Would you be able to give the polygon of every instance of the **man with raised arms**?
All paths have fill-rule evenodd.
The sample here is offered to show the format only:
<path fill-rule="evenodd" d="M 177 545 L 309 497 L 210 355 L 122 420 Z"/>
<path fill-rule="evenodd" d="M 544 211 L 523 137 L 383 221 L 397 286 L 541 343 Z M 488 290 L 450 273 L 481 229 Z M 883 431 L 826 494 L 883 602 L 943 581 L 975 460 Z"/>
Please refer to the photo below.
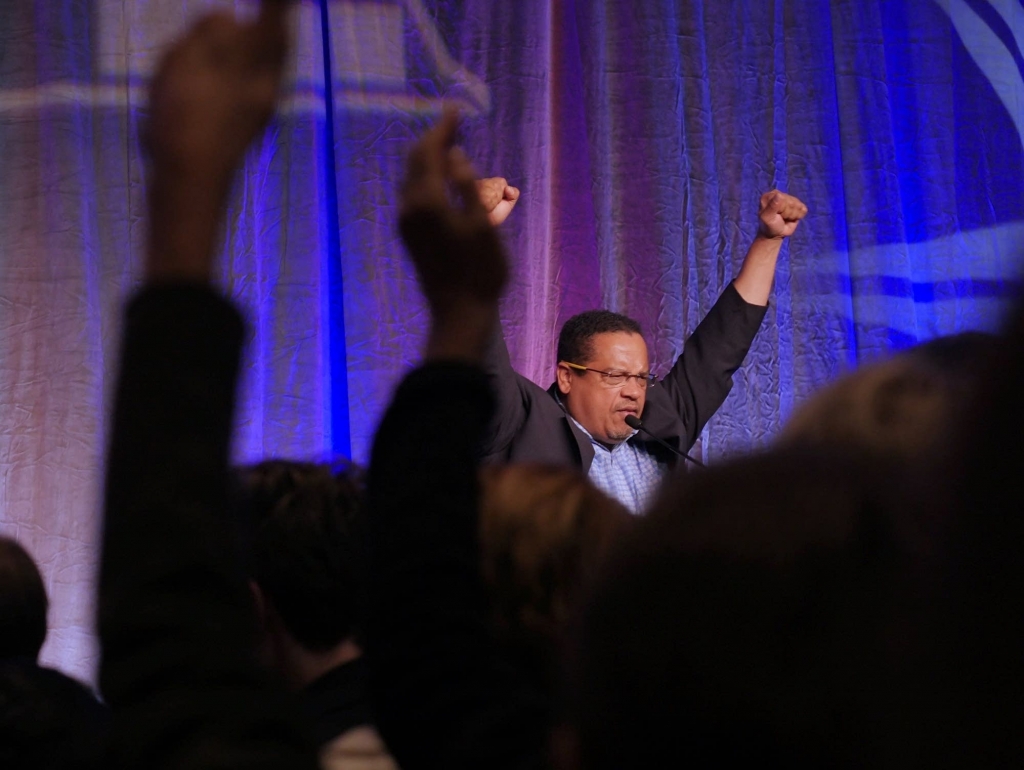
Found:
<path fill-rule="evenodd" d="M 733 372 L 740 366 L 764 318 L 782 241 L 793 234 L 808 208 L 795 197 L 774 189 L 761 196 L 759 203 L 759 229 L 738 274 L 685 343 L 684 350 L 664 379 L 658 380 L 650 373 L 647 346 L 638 323 L 629 317 L 606 310 L 586 311 L 567 320 L 559 335 L 554 383 L 546 391 L 513 370 L 501 332 L 495 334 L 486 363 L 498 400 L 498 410 L 484 450 L 490 460 L 576 465 L 597 485 L 638 514 L 644 510 L 666 472 L 675 465 L 679 456 L 657 440 L 685 453 L 730 392 Z M 480 181 L 479 194 L 494 224 L 501 224 L 518 200 L 519 191 L 499 178 Z M 644 432 L 626 423 L 641 420 Z"/>

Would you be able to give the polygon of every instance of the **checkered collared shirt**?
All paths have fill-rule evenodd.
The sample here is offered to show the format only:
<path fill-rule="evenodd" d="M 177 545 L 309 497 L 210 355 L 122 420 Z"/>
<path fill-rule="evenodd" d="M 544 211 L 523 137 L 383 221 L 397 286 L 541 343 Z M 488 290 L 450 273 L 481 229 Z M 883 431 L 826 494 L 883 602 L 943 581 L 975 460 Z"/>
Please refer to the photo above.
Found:
<path fill-rule="evenodd" d="M 643 446 L 632 442 L 628 439 L 609 449 L 595 439 L 588 431 L 566 412 L 566 416 L 589 437 L 594 449 L 595 455 L 588 474 L 590 481 L 597 487 L 626 506 L 633 513 L 639 515 L 646 512 L 653 499 L 668 468 L 645 450 Z M 635 436 L 638 431 L 634 431 L 630 437 Z"/>

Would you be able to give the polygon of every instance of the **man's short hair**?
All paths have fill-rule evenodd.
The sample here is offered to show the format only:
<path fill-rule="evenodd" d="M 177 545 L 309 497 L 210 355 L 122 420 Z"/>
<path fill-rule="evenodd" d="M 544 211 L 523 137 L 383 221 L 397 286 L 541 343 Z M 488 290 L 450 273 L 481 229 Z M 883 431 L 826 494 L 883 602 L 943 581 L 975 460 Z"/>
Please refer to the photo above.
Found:
<path fill-rule="evenodd" d="M 577 314 L 566 321 L 560 332 L 557 349 L 557 361 L 584 364 L 593 359 L 594 352 L 592 340 L 595 335 L 605 333 L 624 332 L 642 335 L 640 324 L 627 316 L 607 310 L 597 309 Z"/>
<path fill-rule="evenodd" d="M 33 559 L 17 541 L 0 535 L 0 659 L 15 657 L 37 658 L 46 636 L 48 601 L 46 590 L 40 573 Z"/>
<path fill-rule="evenodd" d="M 347 463 L 338 469 L 328 465 L 273 459 L 239 469 L 239 504 L 251 534 L 250 576 L 279 614 L 288 632 L 309 651 L 324 652 L 359 633 L 365 605 L 365 568 L 366 558 L 364 516 L 365 500 L 363 474 L 356 466 Z"/>

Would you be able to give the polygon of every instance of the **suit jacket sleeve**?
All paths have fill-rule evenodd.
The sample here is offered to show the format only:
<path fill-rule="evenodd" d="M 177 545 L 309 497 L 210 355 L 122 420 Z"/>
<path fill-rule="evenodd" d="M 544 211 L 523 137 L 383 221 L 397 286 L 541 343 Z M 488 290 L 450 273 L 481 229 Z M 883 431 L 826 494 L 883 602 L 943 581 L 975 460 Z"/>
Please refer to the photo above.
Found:
<path fill-rule="evenodd" d="M 731 283 L 686 342 L 684 350 L 669 373 L 656 387 L 662 390 L 685 427 L 684 451 L 693 444 L 708 421 L 721 406 L 733 386 L 733 375 L 742 363 L 767 311 L 767 307 L 753 305 L 744 301 Z"/>
<path fill-rule="evenodd" d="M 239 315 L 227 302 L 203 286 L 148 288 L 132 301 L 127 312 L 108 459 L 99 604 L 99 629 L 102 646 L 100 684 L 112 712 L 110 766 L 160 768 L 314 768 L 316 757 L 289 716 L 285 696 L 265 682 L 252 657 L 253 618 L 227 515 L 227 480 L 230 431 L 243 328 Z"/>
<path fill-rule="evenodd" d="M 500 320 L 495 324 L 483 362 L 483 367 L 495 398 L 495 405 L 493 415 L 482 437 L 481 453 L 486 456 L 502 456 L 517 437 L 529 414 L 531 396 L 530 389 L 536 386 L 522 378 L 512 367 Z"/>
<path fill-rule="evenodd" d="M 478 544 L 478 449 L 493 413 L 493 398 L 483 371 L 457 363 L 433 363 L 411 373 L 398 389 L 375 438 L 368 481 L 373 551 L 373 571 L 368 642 L 378 727 L 401 768 L 516 768 L 540 766 L 547 728 L 544 696 L 513 660 L 503 657 L 490 629 L 488 604 L 481 577 Z"/>

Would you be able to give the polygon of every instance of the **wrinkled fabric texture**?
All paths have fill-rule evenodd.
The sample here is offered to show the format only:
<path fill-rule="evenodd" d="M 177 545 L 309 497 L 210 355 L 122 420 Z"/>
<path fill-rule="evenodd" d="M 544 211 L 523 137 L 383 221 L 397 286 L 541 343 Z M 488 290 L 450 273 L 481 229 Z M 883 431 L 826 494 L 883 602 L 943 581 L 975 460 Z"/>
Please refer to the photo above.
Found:
<path fill-rule="evenodd" d="M 736 273 L 755 230 L 758 196 L 775 185 L 804 199 L 811 213 L 782 253 L 771 308 L 730 396 L 694 450 L 707 461 L 765 443 L 805 395 L 853 364 L 932 336 L 972 328 L 991 329 L 1016 283 L 1018 243 L 1024 242 L 1023 10 L 1018 0 L 774 0 L 516 0 L 308 0 L 296 3 L 295 64 L 285 98 L 271 128 L 248 156 L 227 212 L 219 280 L 251 321 L 234 450 L 239 461 L 274 455 L 315 458 L 345 453 L 365 462 L 380 413 L 400 378 L 418 360 L 427 312 L 396 234 L 398 188 L 408 144 L 438 115 L 442 98 L 458 102 L 467 118 L 461 139 L 482 175 L 506 175 L 524 194 L 503 230 L 514 270 L 502 317 L 515 369 L 545 386 L 552 378 L 556 330 L 569 315 L 599 305 L 637 317 L 646 331 L 655 373 L 664 376 L 688 335 Z M 89 678 L 97 660 L 92 628 L 101 463 L 122 300 L 141 278 L 145 223 L 145 89 L 160 48 L 203 10 L 234 7 L 251 14 L 252 0 L 0 0 L 0 530 L 23 541 L 43 569 L 53 603 L 45 662 Z"/>

